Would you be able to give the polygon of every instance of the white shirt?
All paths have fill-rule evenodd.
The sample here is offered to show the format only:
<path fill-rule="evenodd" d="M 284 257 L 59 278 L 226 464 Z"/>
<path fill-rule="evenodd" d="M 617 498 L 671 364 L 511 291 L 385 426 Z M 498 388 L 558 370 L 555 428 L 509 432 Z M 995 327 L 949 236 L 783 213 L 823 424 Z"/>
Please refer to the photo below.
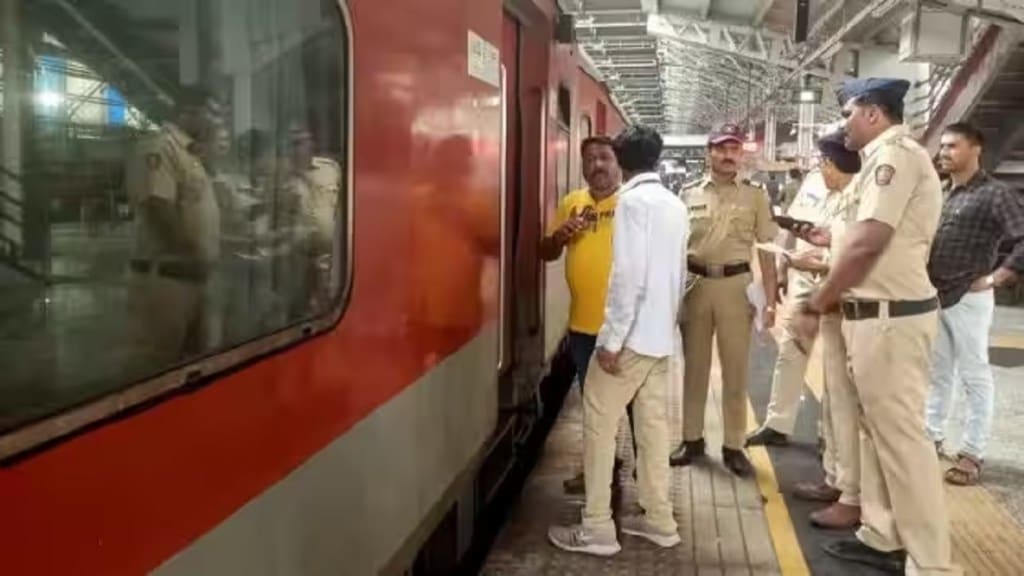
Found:
<path fill-rule="evenodd" d="M 786 214 L 791 217 L 816 223 L 821 223 L 824 216 L 825 203 L 829 193 L 820 172 L 816 170 L 810 173 L 805 179 L 796 197 Z M 812 292 L 819 282 L 818 278 L 813 274 L 790 268 L 791 296 L 798 298 L 806 297 Z M 797 253 L 814 248 L 814 246 L 798 238 L 795 247 Z"/>
<path fill-rule="evenodd" d="M 689 221 L 687 209 L 683 201 L 663 186 L 656 173 L 644 173 L 633 178 L 620 189 L 613 225 L 613 259 L 605 308 L 605 319 L 597 338 L 597 345 L 611 352 L 618 352 L 624 347 L 642 355 L 661 358 L 672 356 L 679 308 L 686 278 L 686 249 L 689 232 Z"/>

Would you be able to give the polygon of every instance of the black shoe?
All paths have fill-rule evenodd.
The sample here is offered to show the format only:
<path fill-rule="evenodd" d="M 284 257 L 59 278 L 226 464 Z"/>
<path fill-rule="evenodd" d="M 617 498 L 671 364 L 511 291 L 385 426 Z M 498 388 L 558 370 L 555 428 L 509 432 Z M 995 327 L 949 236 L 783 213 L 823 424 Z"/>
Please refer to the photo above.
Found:
<path fill-rule="evenodd" d="M 736 475 L 740 477 L 748 477 L 753 475 L 753 467 L 746 455 L 742 450 L 723 448 L 722 451 L 723 462 L 726 467 Z"/>
<path fill-rule="evenodd" d="M 904 574 L 906 558 L 906 552 L 902 550 L 890 552 L 884 552 L 874 549 L 855 539 L 845 539 L 823 545 L 824 552 L 833 557 L 843 560 L 871 566 L 892 574 Z"/>
<path fill-rule="evenodd" d="M 777 431 L 767 426 L 763 426 L 746 438 L 745 446 L 780 446 L 788 444 L 788 435 Z"/>
<path fill-rule="evenodd" d="M 670 456 L 670 466 L 688 466 L 698 459 L 704 457 L 706 452 L 705 443 L 704 438 L 692 441 L 683 441 L 677 449 Z"/>

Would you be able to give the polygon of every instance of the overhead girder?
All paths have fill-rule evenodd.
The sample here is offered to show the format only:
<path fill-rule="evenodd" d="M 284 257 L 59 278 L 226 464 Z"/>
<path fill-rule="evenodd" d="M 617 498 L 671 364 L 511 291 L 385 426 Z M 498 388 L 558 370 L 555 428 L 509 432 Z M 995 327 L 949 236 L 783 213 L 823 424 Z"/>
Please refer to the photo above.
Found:
<path fill-rule="evenodd" d="M 599 4 L 582 0 L 558 0 L 563 10 L 577 15 L 578 45 L 606 81 L 625 112 L 636 120 L 658 123 L 660 128 L 684 126 L 703 129 L 736 113 L 758 116 L 757 108 L 790 79 L 797 75 L 810 74 L 828 78 L 829 54 L 808 60 L 808 56 L 815 51 L 817 42 L 796 46 L 788 36 L 759 26 L 772 8 L 773 0 L 748 0 L 756 6 L 749 27 L 701 18 L 701 9 L 710 14 L 711 0 L 691 16 L 661 10 L 658 0 L 644 0 L 629 7 L 624 3 L 603 2 Z M 846 22 L 851 11 L 876 2 L 872 0 L 838 0 L 828 3 L 826 15 L 811 25 L 814 32 L 831 37 L 837 21 Z M 778 113 L 780 119 L 794 112 L 781 106 Z"/>
<path fill-rule="evenodd" d="M 706 65 L 695 65 L 691 62 L 673 62 L 662 62 L 661 69 L 664 75 L 674 72 L 685 72 L 689 71 L 705 73 L 710 76 L 717 77 L 725 77 L 733 81 L 745 83 L 760 87 L 766 85 L 771 73 L 763 68 L 759 67 L 751 67 L 747 69 L 737 69 L 731 66 L 724 66 L 718 63 L 710 63 Z M 694 78 L 685 79 L 692 82 Z"/>
<path fill-rule="evenodd" d="M 719 54 L 725 57 L 750 61 L 779 68 L 795 69 L 800 63 L 791 56 L 796 53 L 796 47 L 788 37 L 764 29 L 707 21 L 699 21 L 672 14 L 649 15 L 648 22 L 648 33 L 663 40 Z M 822 68 L 808 70 L 807 73 L 823 76 L 828 76 L 827 71 Z"/>
<path fill-rule="evenodd" d="M 802 46 L 798 55 L 798 65 L 781 76 L 772 79 L 764 96 L 752 110 L 756 112 L 763 109 L 772 102 L 778 100 L 793 83 L 813 68 L 829 63 L 824 61 L 834 55 L 839 44 L 849 35 L 855 31 L 885 19 L 892 10 L 903 4 L 898 0 L 845 0 L 842 6 L 843 18 L 830 17 L 823 23 L 819 34 L 825 38 L 819 42 L 809 41 Z"/>

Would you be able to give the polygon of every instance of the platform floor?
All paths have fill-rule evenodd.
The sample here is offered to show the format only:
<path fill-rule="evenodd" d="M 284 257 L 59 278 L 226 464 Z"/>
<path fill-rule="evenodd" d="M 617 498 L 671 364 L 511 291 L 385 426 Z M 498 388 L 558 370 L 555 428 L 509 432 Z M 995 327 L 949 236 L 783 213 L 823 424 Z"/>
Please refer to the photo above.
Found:
<path fill-rule="evenodd" d="M 719 452 L 721 437 L 718 369 L 714 369 L 707 416 L 709 464 L 673 470 L 673 499 L 683 544 L 665 551 L 643 540 L 621 535 L 622 552 L 613 558 L 602 559 L 564 552 L 547 543 L 546 530 L 553 523 L 578 522 L 582 502 L 564 496 L 561 483 L 581 468 L 582 411 L 578 387 L 572 388 L 537 465 L 495 543 L 481 573 L 488 576 L 535 575 L 578 575 L 712 574 L 719 575 L 806 574 L 871 576 L 879 572 L 834 561 L 821 552 L 821 544 L 849 533 L 818 531 L 809 525 L 806 515 L 816 507 L 793 499 L 789 494 L 796 481 L 819 478 L 821 473 L 815 449 L 821 385 L 820 359 L 814 356 L 796 430 L 789 446 L 748 451 L 757 469 L 757 479 L 737 480 L 721 466 Z M 1024 309 L 999 308 L 992 334 L 993 360 L 997 386 L 996 421 L 982 485 L 969 488 L 947 487 L 955 560 L 971 575 L 1015 575 L 1024 573 L 1024 453 Z M 754 340 L 751 367 L 751 430 L 764 416 L 776 352 L 775 339 L 767 334 Z M 636 494 L 627 427 L 622 425 L 619 436 L 619 453 L 627 462 L 620 480 L 624 487 L 621 498 L 614 504 L 617 515 L 636 510 Z M 674 445 L 681 434 L 681 366 L 674 365 L 670 404 Z M 961 412 L 957 403 L 947 443 L 955 450 Z"/>
<path fill-rule="evenodd" d="M 620 535 L 623 551 L 610 559 L 602 559 L 564 552 L 549 545 L 546 536 L 547 527 L 553 523 L 579 522 L 582 500 L 570 500 L 563 494 L 562 483 L 581 469 L 582 407 L 578 386 L 574 386 L 548 439 L 541 459 L 526 483 L 521 497 L 496 541 L 481 573 L 489 576 L 534 575 L 625 575 L 666 574 L 763 575 L 780 574 L 780 564 L 767 519 L 765 502 L 759 482 L 767 489 L 773 485 L 772 470 L 763 464 L 767 457 L 761 450 L 762 464 L 758 479 L 740 480 L 728 473 L 720 463 L 721 434 L 718 375 L 715 369 L 707 423 L 709 463 L 705 465 L 673 469 L 672 493 L 682 544 L 670 550 L 663 550 L 641 539 Z M 622 496 L 614 505 L 616 515 L 636 511 L 636 485 L 632 478 L 632 458 L 627 427 L 623 419 L 619 436 L 619 454 L 626 462 L 620 480 L 623 486 Z M 681 366 L 673 365 L 673 385 L 669 395 L 674 445 L 681 437 L 682 392 Z M 795 539 L 788 544 L 795 550 Z"/>

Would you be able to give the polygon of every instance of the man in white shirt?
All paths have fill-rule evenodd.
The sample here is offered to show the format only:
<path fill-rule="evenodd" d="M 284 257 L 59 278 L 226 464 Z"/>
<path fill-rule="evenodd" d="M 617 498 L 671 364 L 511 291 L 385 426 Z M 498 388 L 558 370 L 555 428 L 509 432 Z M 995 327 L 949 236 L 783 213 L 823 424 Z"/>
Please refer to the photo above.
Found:
<path fill-rule="evenodd" d="M 626 183 L 621 187 L 614 219 L 612 266 L 604 316 L 584 390 L 584 472 L 587 496 L 581 525 L 550 527 L 548 537 L 555 546 L 570 551 L 609 557 L 620 550 L 611 508 L 611 488 L 618 423 L 628 403 L 633 402 L 637 436 L 639 501 L 645 515 L 621 519 L 622 533 L 643 537 L 662 547 L 672 547 L 680 542 L 670 499 L 670 438 L 667 417 L 668 362 L 674 348 L 679 308 L 684 291 L 689 220 L 686 207 L 680 199 L 662 185 L 656 168 L 662 149 L 662 139 L 655 130 L 640 126 L 628 128 L 614 140 L 614 149 Z"/>

